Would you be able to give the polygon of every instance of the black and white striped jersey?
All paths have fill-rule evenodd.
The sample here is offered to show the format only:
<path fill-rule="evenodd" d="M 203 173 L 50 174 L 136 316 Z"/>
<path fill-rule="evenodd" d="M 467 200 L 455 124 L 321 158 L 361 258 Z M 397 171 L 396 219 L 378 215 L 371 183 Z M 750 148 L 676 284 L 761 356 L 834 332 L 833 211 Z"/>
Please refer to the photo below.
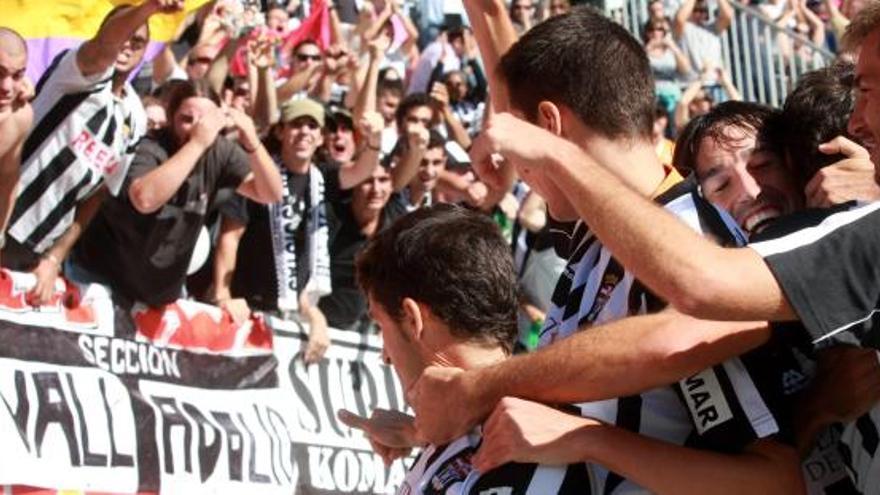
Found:
<path fill-rule="evenodd" d="M 844 424 L 840 428 L 839 448 L 841 456 L 850 473 L 851 480 L 862 495 L 875 495 L 880 494 L 880 455 L 880 427 L 880 406 L 875 406 L 866 414 L 852 422 Z"/>
<path fill-rule="evenodd" d="M 38 84 L 36 97 L 33 103 L 34 124 L 23 148 L 19 192 L 9 225 L 8 233 L 19 242 L 38 253 L 45 251 L 72 224 L 77 204 L 95 192 L 103 182 L 114 195 L 118 193 L 134 154 L 135 146 L 146 131 L 146 116 L 142 105 L 133 88 L 127 84 L 122 99 L 112 93 L 112 67 L 102 74 L 84 78 L 76 62 L 77 50 L 68 50 L 57 56 Z"/>
<path fill-rule="evenodd" d="M 780 428 L 776 416 L 752 374 L 752 361 L 743 356 L 703 371 L 672 386 L 657 388 L 635 396 L 578 404 L 581 414 L 646 436 L 675 444 L 726 452 L 737 452 L 757 439 L 776 434 Z M 621 265 L 581 222 L 573 231 L 568 264 L 557 285 L 541 336 L 541 347 L 580 331 L 590 331 L 588 327 L 658 310 L 667 305 L 653 295 Z M 722 244 L 742 245 L 746 240 L 731 218 L 704 200 L 698 193 L 696 183 L 690 178 L 671 186 L 655 200 L 696 231 L 715 238 Z M 598 465 L 589 465 L 599 494 L 644 493 L 645 489 Z"/>
<path fill-rule="evenodd" d="M 481 439 L 478 427 L 468 435 L 463 436 L 448 444 L 440 446 L 430 445 L 422 451 L 408 471 L 397 495 L 588 495 L 597 492 L 587 465 L 582 463 L 565 466 L 549 466 L 534 464 L 509 463 L 482 475 L 471 466 L 471 459 L 480 445 Z"/>
<path fill-rule="evenodd" d="M 779 283 L 792 307 L 797 314 L 811 341 L 818 349 L 840 344 L 880 348 L 880 262 L 880 202 L 866 205 L 850 203 L 827 210 L 807 210 L 778 221 L 789 234 L 748 245 L 763 257 Z M 854 421 L 838 426 L 833 435 L 839 436 L 838 449 L 855 488 L 862 494 L 880 494 L 880 405 Z M 795 224 L 798 228 L 785 228 Z"/>

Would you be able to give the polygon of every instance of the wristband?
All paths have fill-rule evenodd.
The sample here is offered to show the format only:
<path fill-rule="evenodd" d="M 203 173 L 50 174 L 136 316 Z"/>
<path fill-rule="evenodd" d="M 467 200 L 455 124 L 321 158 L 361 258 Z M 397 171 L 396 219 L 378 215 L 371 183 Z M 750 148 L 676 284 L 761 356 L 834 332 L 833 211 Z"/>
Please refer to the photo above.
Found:
<path fill-rule="evenodd" d="M 255 153 L 257 151 L 257 147 L 251 148 L 253 149 L 249 149 L 244 145 L 245 144 L 240 142 L 240 145 L 245 152 L 250 155 Z"/>

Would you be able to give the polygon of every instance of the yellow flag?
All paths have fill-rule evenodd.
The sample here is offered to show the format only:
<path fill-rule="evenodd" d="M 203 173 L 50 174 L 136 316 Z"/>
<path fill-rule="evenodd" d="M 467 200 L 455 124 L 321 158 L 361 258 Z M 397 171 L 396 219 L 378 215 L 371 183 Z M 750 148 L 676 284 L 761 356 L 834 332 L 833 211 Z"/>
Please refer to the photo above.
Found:
<path fill-rule="evenodd" d="M 114 6 L 122 4 L 138 4 L 130 0 L 0 0 L 0 12 L 4 12 L 3 25 L 17 31 L 26 39 L 56 38 L 79 39 L 91 39 L 97 31 L 104 17 Z M 161 14 L 153 16 L 150 21 L 151 41 L 164 42 L 172 40 L 178 28 L 188 14 L 209 2 L 211 0 L 186 0 L 185 11 L 175 14 Z"/>

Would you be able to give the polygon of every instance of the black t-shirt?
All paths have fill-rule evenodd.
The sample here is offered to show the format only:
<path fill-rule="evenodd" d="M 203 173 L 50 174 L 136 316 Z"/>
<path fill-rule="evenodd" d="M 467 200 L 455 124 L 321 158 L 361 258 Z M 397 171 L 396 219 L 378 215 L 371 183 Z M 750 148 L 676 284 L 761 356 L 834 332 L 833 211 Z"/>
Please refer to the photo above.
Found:
<path fill-rule="evenodd" d="M 367 302 L 355 279 L 355 258 L 367 242 L 367 238 L 361 231 L 354 216 L 350 199 L 344 198 L 331 203 L 330 228 L 330 248 L 332 293 L 320 300 L 319 307 L 326 317 L 331 328 L 350 329 L 362 318 L 367 315 Z M 406 213 L 405 209 L 398 207 L 390 201 L 383 209 L 379 229 L 387 228 L 398 218 Z"/>
<path fill-rule="evenodd" d="M 221 137 L 203 154 L 185 181 L 164 206 L 154 213 L 143 215 L 133 207 L 128 196 L 128 190 L 133 180 L 146 174 L 166 162 L 178 150 L 169 133 L 162 133 L 155 138 L 146 138 L 140 143 L 120 195 L 107 199 L 75 248 L 73 260 L 88 270 L 112 281 L 113 290 L 132 301 L 141 301 L 154 306 L 171 302 L 179 297 L 184 284 L 188 265 L 199 233 L 219 190 L 237 188 L 250 172 L 248 155 L 236 144 Z"/>
<path fill-rule="evenodd" d="M 829 211 L 826 218 L 813 227 L 799 230 L 779 238 L 748 245 L 763 257 L 779 283 L 786 297 L 815 344 L 844 343 L 880 349 L 880 241 L 880 202 L 853 208 L 849 204 Z M 806 215 L 815 215 L 816 211 L 792 216 L 796 220 Z"/>
<path fill-rule="evenodd" d="M 278 289 L 269 213 L 268 207 L 239 196 L 221 206 L 223 216 L 247 226 L 238 247 L 236 266 L 231 283 L 231 293 L 233 297 L 245 298 L 252 308 L 265 311 L 277 310 Z M 293 202 L 302 219 L 295 233 L 295 249 L 297 273 L 297 287 L 301 290 L 309 280 L 310 272 L 309 251 L 307 247 L 308 224 L 312 209 L 319 205 L 312 205 L 310 199 L 311 193 L 308 174 L 297 174 L 289 173 L 287 200 Z M 320 164 L 314 170 L 324 176 L 324 201 L 330 201 L 341 196 L 338 168 L 332 164 Z"/>

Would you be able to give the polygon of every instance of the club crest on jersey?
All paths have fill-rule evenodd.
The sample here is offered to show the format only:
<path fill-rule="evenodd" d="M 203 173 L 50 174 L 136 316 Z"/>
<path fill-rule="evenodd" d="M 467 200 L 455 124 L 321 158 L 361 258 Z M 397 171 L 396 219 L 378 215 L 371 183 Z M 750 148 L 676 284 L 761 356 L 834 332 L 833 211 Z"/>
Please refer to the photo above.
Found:
<path fill-rule="evenodd" d="M 473 449 L 468 449 L 461 454 L 455 457 L 446 462 L 431 478 L 430 484 L 435 493 L 446 493 L 447 489 L 456 483 L 463 482 L 472 470 L 471 459 L 473 453 Z"/>
<path fill-rule="evenodd" d="M 680 382 L 683 389 L 683 395 L 694 421 L 697 431 L 701 434 L 733 418 L 732 412 L 724 394 L 723 390 L 713 369 L 707 369 Z"/>
<path fill-rule="evenodd" d="M 603 309 L 610 298 L 614 290 L 622 278 L 616 273 L 606 273 L 603 277 L 603 279 L 596 296 L 592 307 L 585 320 L 589 321 L 593 321 Z"/>

